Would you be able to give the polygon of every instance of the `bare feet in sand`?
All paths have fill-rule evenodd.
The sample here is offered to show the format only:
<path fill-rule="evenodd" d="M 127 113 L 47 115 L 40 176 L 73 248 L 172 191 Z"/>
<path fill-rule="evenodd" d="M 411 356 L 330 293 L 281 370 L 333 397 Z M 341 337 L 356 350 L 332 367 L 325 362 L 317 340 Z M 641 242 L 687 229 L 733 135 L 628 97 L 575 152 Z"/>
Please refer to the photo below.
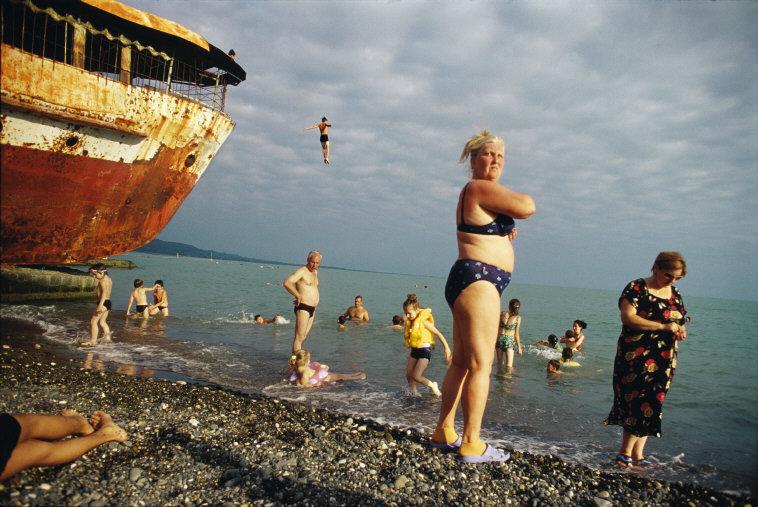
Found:
<path fill-rule="evenodd" d="M 102 339 L 101 342 L 104 343 L 111 343 L 113 334 L 114 333 L 111 332 L 104 334 Z"/>
<path fill-rule="evenodd" d="M 437 382 L 430 382 L 429 386 L 434 396 L 439 397 L 443 394 L 441 392 L 439 389 Z"/>
<path fill-rule="evenodd" d="M 110 415 L 101 411 L 95 411 L 91 417 L 92 426 L 95 428 L 96 433 L 104 437 L 106 441 L 111 441 L 124 442 L 127 438 L 127 432 L 114 423 Z"/>
<path fill-rule="evenodd" d="M 87 341 L 79 342 L 78 346 L 79 345 L 81 347 L 92 347 L 97 345 L 97 342 L 95 341 L 89 340 Z"/>
<path fill-rule="evenodd" d="M 61 409 L 60 415 L 69 418 L 76 419 L 80 425 L 80 429 L 75 434 L 82 435 L 89 435 L 95 431 L 92 425 L 82 415 L 75 411 L 71 409 Z"/>

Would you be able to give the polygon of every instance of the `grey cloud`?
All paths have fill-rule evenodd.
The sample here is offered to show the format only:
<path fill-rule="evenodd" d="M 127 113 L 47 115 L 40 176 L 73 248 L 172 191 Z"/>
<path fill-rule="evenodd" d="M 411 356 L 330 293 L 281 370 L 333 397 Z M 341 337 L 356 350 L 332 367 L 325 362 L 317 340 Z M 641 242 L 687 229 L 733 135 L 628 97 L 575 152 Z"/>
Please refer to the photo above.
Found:
<path fill-rule="evenodd" d="M 201 246 L 296 262 L 314 245 L 329 251 L 327 263 L 359 268 L 444 275 L 455 255 L 454 224 L 455 199 L 469 172 L 456 162 L 464 140 L 484 126 L 504 136 L 507 144 L 505 185 L 534 195 L 539 213 L 519 225 L 517 281 L 612 288 L 631 266 L 644 265 L 661 249 L 676 245 L 701 272 L 687 281 L 700 294 L 758 296 L 756 268 L 747 266 L 741 278 L 728 271 L 757 249 L 755 217 L 758 206 L 756 122 L 758 32 L 756 3 L 526 2 L 212 2 L 142 1 L 131 3 L 181 23 L 223 48 L 234 47 L 249 79 L 229 92 L 228 110 L 238 127 L 162 237 L 191 242 L 205 235 L 218 244 Z M 317 131 L 302 132 L 326 113 L 332 122 L 333 165 L 321 164 Z M 562 269 L 555 269 L 554 251 L 574 252 L 560 257 Z M 309 226 L 297 228 L 305 216 Z"/>

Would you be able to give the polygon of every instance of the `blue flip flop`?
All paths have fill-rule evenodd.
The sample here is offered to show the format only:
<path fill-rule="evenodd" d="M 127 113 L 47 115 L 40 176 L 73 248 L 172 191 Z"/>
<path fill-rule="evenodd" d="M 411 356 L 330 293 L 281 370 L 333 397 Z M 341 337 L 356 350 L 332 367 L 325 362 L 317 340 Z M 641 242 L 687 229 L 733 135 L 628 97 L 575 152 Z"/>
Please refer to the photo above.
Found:
<path fill-rule="evenodd" d="M 431 447 L 436 449 L 449 450 L 455 450 L 461 447 L 462 441 L 462 437 L 458 435 L 458 438 L 453 442 L 449 444 L 440 442 L 431 441 Z"/>
<path fill-rule="evenodd" d="M 639 460 L 634 460 L 633 463 L 634 466 L 649 466 L 653 464 L 653 463 L 645 458 L 643 458 Z"/>
<path fill-rule="evenodd" d="M 633 465 L 634 463 L 633 459 L 629 456 L 622 454 L 618 454 L 615 458 L 615 463 L 628 466 Z"/>
<path fill-rule="evenodd" d="M 507 462 L 510 458 L 510 454 L 506 451 L 502 451 L 488 444 L 487 444 L 484 452 L 482 455 L 468 456 L 459 455 L 458 458 L 461 462 L 468 463 Z"/>

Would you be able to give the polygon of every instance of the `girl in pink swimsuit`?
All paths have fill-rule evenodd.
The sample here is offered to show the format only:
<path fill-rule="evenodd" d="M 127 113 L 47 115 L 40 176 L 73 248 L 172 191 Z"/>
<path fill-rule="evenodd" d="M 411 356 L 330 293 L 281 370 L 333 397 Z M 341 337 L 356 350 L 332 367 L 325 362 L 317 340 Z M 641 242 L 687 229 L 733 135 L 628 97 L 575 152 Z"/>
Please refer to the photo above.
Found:
<path fill-rule="evenodd" d="M 310 353 L 304 349 L 300 349 L 290 357 L 289 363 L 293 371 L 289 379 L 292 384 L 308 388 L 313 387 L 317 387 L 325 383 L 347 380 L 362 380 L 366 378 L 366 374 L 362 372 L 347 374 L 343 374 L 330 372 L 328 366 L 314 361 L 310 361 Z"/>

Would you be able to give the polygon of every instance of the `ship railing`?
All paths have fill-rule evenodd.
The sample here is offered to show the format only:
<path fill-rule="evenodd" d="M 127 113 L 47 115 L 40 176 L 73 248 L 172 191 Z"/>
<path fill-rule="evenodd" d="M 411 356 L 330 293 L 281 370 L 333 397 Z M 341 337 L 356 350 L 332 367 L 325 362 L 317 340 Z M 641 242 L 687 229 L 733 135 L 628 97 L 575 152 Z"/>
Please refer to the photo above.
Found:
<path fill-rule="evenodd" d="M 218 68 L 205 69 L 170 56 L 164 52 L 122 36 L 115 36 L 106 29 L 99 29 L 70 15 L 61 15 L 52 8 L 39 8 L 29 0 L 1 0 L 0 5 L 2 42 L 24 51 L 47 59 L 81 68 L 107 79 L 134 86 L 176 95 L 205 104 L 215 110 L 224 112 L 226 87 L 226 73 Z"/>

